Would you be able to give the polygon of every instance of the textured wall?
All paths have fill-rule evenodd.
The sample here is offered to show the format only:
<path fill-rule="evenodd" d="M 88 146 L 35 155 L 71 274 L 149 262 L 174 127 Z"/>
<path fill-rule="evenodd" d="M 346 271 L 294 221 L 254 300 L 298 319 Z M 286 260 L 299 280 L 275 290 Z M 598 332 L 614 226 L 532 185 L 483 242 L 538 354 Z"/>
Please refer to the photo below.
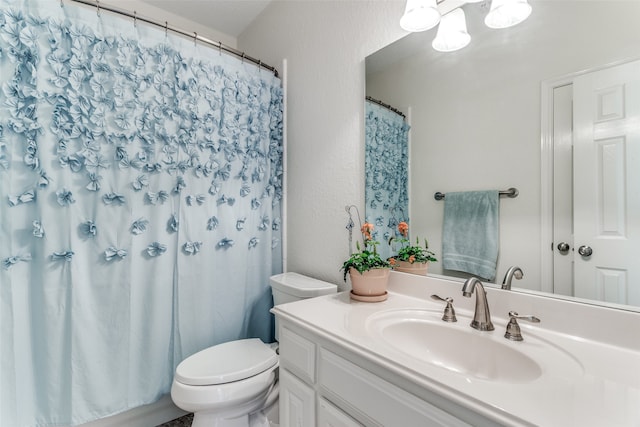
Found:
<path fill-rule="evenodd" d="M 287 164 L 288 184 L 287 255 L 287 269 L 345 286 L 339 269 L 349 253 L 345 205 L 356 204 L 364 218 L 364 87 L 365 57 L 406 34 L 397 24 L 404 8 L 404 0 L 387 1 L 277 1 L 271 4 L 238 40 L 238 48 L 251 52 L 259 52 L 262 60 L 276 65 L 287 59 L 288 81 L 287 105 L 288 157 Z"/>

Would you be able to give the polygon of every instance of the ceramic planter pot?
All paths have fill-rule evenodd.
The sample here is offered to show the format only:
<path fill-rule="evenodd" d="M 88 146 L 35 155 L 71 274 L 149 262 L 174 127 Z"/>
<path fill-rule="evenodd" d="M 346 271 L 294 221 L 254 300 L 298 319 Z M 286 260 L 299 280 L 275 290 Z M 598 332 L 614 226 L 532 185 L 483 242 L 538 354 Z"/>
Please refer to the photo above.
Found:
<path fill-rule="evenodd" d="M 398 261 L 394 269 L 396 271 L 426 276 L 427 275 L 428 263 L 426 262 L 418 262 L 410 263 L 407 261 Z"/>
<path fill-rule="evenodd" d="M 351 282 L 353 295 L 364 297 L 377 297 L 386 296 L 387 286 L 390 272 L 390 268 L 378 268 L 366 271 L 361 273 L 351 267 L 349 271 Z"/>

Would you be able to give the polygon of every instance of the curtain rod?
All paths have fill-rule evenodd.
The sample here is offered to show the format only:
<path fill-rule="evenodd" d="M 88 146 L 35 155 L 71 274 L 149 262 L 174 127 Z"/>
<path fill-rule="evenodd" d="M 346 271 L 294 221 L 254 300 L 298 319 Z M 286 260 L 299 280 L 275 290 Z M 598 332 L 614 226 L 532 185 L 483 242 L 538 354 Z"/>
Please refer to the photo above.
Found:
<path fill-rule="evenodd" d="M 371 97 L 372 96 L 366 96 L 366 100 L 370 101 L 383 107 L 399 115 L 404 119 L 406 117 L 404 113 L 388 104 L 384 103 L 384 102 Z"/>
<path fill-rule="evenodd" d="M 133 13 L 107 5 L 100 4 L 99 0 L 70 0 L 70 1 L 97 8 L 97 14 L 102 10 L 133 18 L 135 22 L 140 21 L 162 28 L 165 32 L 170 31 L 191 39 L 196 40 L 222 51 L 248 61 L 258 66 L 259 70 L 261 68 L 268 70 L 278 77 L 278 72 L 276 68 L 245 54 L 245 52 L 240 51 L 224 44 L 220 41 L 216 42 L 198 35 L 196 32 L 190 33 L 184 30 L 169 25 L 167 20 L 163 23 L 142 16 L 138 16 L 135 10 Z M 59 0 L 62 7 L 63 5 L 63 0 Z"/>

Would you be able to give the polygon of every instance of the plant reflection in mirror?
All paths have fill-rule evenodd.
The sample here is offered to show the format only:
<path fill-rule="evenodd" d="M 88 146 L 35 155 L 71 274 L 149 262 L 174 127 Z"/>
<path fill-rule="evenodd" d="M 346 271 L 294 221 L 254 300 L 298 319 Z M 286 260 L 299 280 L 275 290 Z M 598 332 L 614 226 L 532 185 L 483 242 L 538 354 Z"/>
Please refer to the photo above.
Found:
<path fill-rule="evenodd" d="M 424 239 L 424 247 L 419 245 L 419 238 L 416 237 L 416 245 L 411 245 L 408 236 L 409 226 L 404 220 L 398 224 L 398 230 L 402 238 L 391 237 L 388 242 L 395 251 L 394 243 L 400 243 L 400 248 L 395 256 L 391 257 L 388 259 L 391 265 L 395 266 L 398 261 L 404 261 L 412 264 L 415 263 L 436 262 L 435 253 L 428 249 L 428 243 L 427 239 Z"/>

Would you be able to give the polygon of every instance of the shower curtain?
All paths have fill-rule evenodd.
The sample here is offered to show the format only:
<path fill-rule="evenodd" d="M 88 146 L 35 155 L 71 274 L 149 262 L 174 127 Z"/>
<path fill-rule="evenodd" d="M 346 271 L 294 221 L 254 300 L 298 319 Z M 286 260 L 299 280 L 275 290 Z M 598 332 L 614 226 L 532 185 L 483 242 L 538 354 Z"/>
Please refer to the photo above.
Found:
<path fill-rule="evenodd" d="M 401 237 L 396 226 L 401 221 L 409 222 L 408 201 L 408 134 L 410 127 L 400 115 L 367 99 L 365 113 L 365 194 L 366 220 L 375 226 L 373 236 L 381 244 L 376 247 L 383 260 L 391 256 L 395 253 L 388 243 L 389 237 Z"/>
<path fill-rule="evenodd" d="M 268 276 L 281 271 L 282 122 L 283 106 L 281 81 L 265 70 L 197 43 L 103 11 L 50 0 L 4 0 L 0 5 L 0 378 L 0 426 L 72 426 L 154 401 L 169 392 L 175 366 L 183 359 L 206 346 L 249 336 L 272 341 L 271 297 Z"/>

